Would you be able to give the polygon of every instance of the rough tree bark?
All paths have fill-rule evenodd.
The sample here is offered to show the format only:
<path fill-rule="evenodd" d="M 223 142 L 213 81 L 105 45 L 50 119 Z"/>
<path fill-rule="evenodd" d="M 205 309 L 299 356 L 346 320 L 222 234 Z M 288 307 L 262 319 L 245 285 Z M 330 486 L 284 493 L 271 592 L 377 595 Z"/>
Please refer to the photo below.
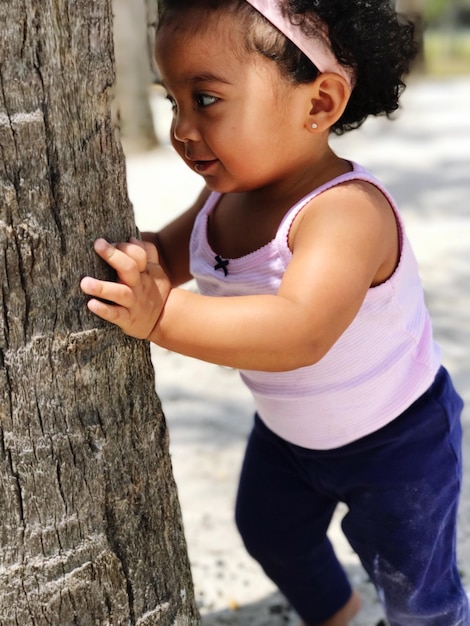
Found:
<path fill-rule="evenodd" d="M 130 339 L 88 314 L 78 286 L 81 276 L 89 272 L 105 277 L 108 271 L 92 253 L 92 241 L 101 234 L 116 242 L 135 233 L 133 214 L 126 192 L 123 154 L 112 133 L 109 98 L 114 78 L 110 0 L 4 0 L 0 7 L 0 414 L 0 626 L 194 625 L 198 623 L 178 501 L 169 458 L 166 426 L 154 388 L 154 378 L 147 344 Z"/>

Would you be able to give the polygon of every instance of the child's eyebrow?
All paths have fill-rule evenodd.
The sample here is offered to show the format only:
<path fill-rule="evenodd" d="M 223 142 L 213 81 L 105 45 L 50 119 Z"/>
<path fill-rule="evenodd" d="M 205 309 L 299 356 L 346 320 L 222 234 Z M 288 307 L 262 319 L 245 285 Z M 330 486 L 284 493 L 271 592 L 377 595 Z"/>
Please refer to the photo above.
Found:
<path fill-rule="evenodd" d="M 178 79 L 177 83 L 188 83 L 192 84 L 203 83 L 219 83 L 228 85 L 232 83 L 231 82 L 219 75 L 210 72 L 206 72 L 208 73 L 192 74 L 184 75 Z M 166 90 L 167 88 L 166 81 L 162 79 L 161 84 Z"/>
<path fill-rule="evenodd" d="M 211 73 L 203 73 L 190 77 L 189 81 L 194 83 L 199 82 L 217 82 L 225 84 L 229 84 L 229 81 L 222 77 L 218 75 Z"/>

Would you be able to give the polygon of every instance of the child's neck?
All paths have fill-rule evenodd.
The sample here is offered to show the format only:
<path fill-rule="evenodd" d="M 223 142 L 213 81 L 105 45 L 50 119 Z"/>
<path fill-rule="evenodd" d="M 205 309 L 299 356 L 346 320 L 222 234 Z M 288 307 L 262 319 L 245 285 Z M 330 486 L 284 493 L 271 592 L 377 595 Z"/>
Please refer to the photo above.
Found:
<path fill-rule="evenodd" d="M 317 171 L 317 176 L 306 176 L 287 181 L 285 185 L 270 186 L 252 191 L 226 194 L 221 199 L 209 217 L 208 236 L 211 247 L 224 258 L 237 258 L 245 255 L 265 245 L 274 238 L 281 222 L 287 211 L 301 199 L 317 187 L 342 174 L 350 171 L 351 167 L 348 162 L 336 157 L 329 167 L 325 167 L 323 171 Z"/>
<path fill-rule="evenodd" d="M 308 165 L 301 171 L 296 172 L 294 176 L 282 180 L 277 183 L 241 194 L 245 208 L 269 206 L 272 211 L 277 206 L 281 211 L 283 206 L 286 211 L 298 201 L 313 190 L 342 174 L 351 171 L 351 164 L 331 151 L 327 157 Z"/>

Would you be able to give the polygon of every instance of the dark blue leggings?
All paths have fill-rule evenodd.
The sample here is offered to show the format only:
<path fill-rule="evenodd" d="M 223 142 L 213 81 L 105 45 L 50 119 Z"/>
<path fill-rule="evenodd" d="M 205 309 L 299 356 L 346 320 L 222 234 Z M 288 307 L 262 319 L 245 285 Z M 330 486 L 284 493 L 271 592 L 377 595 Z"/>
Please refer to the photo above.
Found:
<path fill-rule="evenodd" d="M 339 610 L 350 597 L 351 587 L 326 535 L 333 514 L 338 502 L 345 502 L 349 510 L 342 521 L 343 531 L 375 585 L 391 626 L 470 626 L 468 602 L 460 581 L 456 560 L 456 520 L 461 480 L 461 400 L 455 391 L 446 370 L 442 368 L 431 388 L 398 418 L 380 430 L 341 448 L 323 451 L 306 449 L 289 443 L 272 433 L 257 416 L 248 444 L 240 481 L 236 510 L 237 525 L 248 550 L 288 599 L 305 622 L 313 626 L 326 620 Z"/>

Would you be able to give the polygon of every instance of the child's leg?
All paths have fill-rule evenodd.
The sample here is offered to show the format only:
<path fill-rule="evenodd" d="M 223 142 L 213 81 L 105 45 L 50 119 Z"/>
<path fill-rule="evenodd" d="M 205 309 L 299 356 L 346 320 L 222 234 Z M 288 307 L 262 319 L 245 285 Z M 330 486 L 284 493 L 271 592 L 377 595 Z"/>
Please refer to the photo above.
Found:
<path fill-rule="evenodd" d="M 305 622 L 310 625 L 321 624 L 342 609 L 351 599 L 351 588 L 326 536 L 326 532 L 337 502 L 315 490 L 311 482 L 292 453 L 291 447 L 272 433 L 257 419 L 249 441 L 242 471 L 236 509 L 237 525 L 249 552 L 261 565 L 267 574 L 278 586 Z"/>
<path fill-rule="evenodd" d="M 348 626 L 350 622 L 359 611 L 361 606 L 361 600 L 359 594 L 355 591 L 354 591 L 346 604 L 336 613 L 331 617 L 319 624 L 314 625 L 304 624 L 301 626 Z"/>
<path fill-rule="evenodd" d="M 363 455 L 362 464 L 357 466 L 355 475 L 356 489 L 350 492 L 349 512 L 343 521 L 344 531 L 359 556 L 377 588 L 391 626 L 470 626 L 470 615 L 467 600 L 461 584 L 455 555 L 456 521 L 461 479 L 461 461 L 460 454 L 461 434 L 460 421 L 461 401 L 455 392 L 445 371 L 441 371 L 431 390 L 393 423 L 372 437 L 375 442 Z"/>

